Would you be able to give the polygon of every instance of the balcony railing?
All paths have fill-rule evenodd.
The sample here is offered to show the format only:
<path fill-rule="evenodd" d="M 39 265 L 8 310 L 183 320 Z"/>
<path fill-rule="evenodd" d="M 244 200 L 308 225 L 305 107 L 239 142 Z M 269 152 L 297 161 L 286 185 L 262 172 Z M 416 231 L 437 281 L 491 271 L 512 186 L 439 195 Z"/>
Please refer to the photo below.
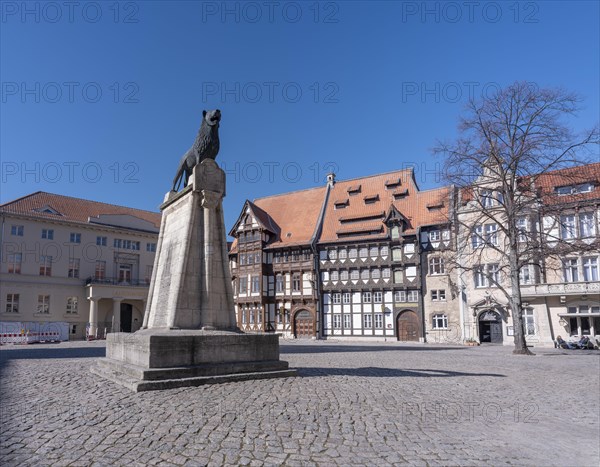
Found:
<path fill-rule="evenodd" d="M 521 292 L 522 296 L 553 295 L 585 294 L 596 294 L 600 293 L 600 282 L 575 282 L 573 283 L 543 284 L 525 285 L 521 285 Z"/>
<path fill-rule="evenodd" d="M 86 285 L 103 285 L 135 287 L 149 287 L 149 281 L 143 280 L 142 281 L 133 279 L 127 280 L 120 279 L 114 278 L 103 278 L 89 277 L 85 280 Z"/>

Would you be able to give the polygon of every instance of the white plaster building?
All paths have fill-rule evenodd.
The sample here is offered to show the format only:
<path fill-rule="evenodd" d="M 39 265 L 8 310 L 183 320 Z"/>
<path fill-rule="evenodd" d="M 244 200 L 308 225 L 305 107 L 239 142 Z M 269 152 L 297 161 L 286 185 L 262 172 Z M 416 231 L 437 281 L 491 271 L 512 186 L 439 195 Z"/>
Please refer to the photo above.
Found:
<path fill-rule="evenodd" d="M 0 298 L 0 320 L 6 329 L 12 323 L 24 330 L 54 323 L 67 323 L 70 339 L 80 339 L 90 335 L 100 337 L 113 330 L 128 332 L 138 330 L 142 323 L 160 224 L 160 214 L 146 211 L 42 192 L 36 192 L 0 206 L 1 228 L 1 245 L 0 280 L 2 284 Z"/>

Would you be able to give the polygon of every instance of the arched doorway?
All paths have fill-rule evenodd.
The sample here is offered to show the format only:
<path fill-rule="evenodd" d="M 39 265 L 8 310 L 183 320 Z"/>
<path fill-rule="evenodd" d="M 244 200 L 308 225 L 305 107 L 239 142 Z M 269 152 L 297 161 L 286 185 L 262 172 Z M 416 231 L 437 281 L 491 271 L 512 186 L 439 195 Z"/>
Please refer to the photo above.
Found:
<path fill-rule="evenodd" d="M 421 336 L 419 319 L 416 313 L 410 310 L 404 310 L 397 317 L 397 337 L 399 341 L 416 341 L 418 342 Z"/>
<path fill-rule="evenodd" d="M 492 310 L 488 310 L 481 312 L 478 319 L 479 337 L 480 343 L 503 343 L 502 322 L 500 315 L 496 312 Z"/>
<path fill-rule="evenodd" d="M 309 310 L 303 309 L 295 313 L 294 318 L 294 333 L 296 338 L 312 338 L 314 335 L 315 328 L 313 316 Z"/>

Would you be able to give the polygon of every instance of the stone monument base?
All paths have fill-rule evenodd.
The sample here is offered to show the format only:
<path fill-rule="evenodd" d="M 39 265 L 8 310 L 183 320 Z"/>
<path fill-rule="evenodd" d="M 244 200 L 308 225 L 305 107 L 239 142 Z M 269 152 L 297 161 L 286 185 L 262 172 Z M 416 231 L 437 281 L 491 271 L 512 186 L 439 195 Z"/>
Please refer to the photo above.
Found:
<path fill-rule="evenodd" d="M 287 362 L 279 360 L 279 337 L 275 334 L 249 334 L 238 332 L 194 330 L 154 329 L 141 330 L 133 334 L 125 333 L 112 333 L 107 335 L 106 350 L 106 358 L 98 360 L 92 368 L 92 372 L 137 392 L 246 380 L 296 376 L 296 370 L 289 369 Z"/>

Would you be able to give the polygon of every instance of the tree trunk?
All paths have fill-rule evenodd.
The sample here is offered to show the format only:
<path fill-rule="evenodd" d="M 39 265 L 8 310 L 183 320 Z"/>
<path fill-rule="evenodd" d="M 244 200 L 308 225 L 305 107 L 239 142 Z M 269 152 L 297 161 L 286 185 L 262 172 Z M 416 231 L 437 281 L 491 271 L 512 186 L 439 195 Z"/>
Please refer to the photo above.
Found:
<path fill-rule="evenodd" d="M 510 275 L 511 287 L 511 296 L 509 302 L 513 319 L 514 339 L 515 348 L 514 346 L 513 354 L 524 355 L 535 355 L 527 348 L 523 323 L 522 308 L 519 274 L 519 267 L 517 258 L 516 245 L 511 240 L 510 244 L 511 246 L 509 254 Z"/>

